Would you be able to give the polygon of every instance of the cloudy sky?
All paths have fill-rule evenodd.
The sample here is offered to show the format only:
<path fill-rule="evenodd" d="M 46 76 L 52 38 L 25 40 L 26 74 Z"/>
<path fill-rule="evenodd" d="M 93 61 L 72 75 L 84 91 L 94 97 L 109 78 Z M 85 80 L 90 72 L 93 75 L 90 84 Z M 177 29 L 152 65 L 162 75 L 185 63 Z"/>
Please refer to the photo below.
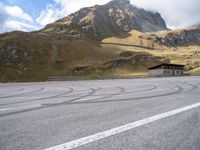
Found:
<path fill-rule="evenodd" d="M 43 27 L 47 24 L 53 22 L 58 19 L 66 16 L 71 13 L 76 11 L 83 7 L 90 6 L 97 4 L 105 4 L 110 0 L 0 0 L 0 33 L 16 30 L 29 31 L 37 30 Z M 168 28 L 184 28 L 196 24 L 200 24 L 200 0 L 132 0 L 131 3 L 139 7 L 145 8 L 145 9 L 153 11 L 157 11 L 161 13 L 167 24 Z"/>

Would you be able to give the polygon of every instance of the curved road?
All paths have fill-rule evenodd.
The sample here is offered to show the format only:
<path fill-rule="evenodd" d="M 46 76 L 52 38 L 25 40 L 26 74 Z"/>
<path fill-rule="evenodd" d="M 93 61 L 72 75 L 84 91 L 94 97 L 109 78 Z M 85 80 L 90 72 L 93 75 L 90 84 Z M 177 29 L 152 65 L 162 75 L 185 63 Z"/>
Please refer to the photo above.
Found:
<path fill-rule="evenodd" d="M 41 150 L 43 149 L 52 150 L 78 149 L 79 150 L 134 150 L 132 149 L 142 150 L 200 150 L 200 77 L 182 77 L 178 78 L 163 78 L 141 79 L 107 80 L 77 81 L 29 83 L 16 83 L 0 84 L 0 150 Z"/>

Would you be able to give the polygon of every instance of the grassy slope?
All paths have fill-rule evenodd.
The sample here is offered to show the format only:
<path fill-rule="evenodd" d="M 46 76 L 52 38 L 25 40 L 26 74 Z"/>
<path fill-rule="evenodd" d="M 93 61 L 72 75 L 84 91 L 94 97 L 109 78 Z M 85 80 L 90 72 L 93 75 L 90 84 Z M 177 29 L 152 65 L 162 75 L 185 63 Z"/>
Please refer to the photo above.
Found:
<path fill-rule="evenodd" d="M 82 75 L 93 76 L 107 76 L 127 74 L 132 75 L 142 75 L 147 74 L 147 68 L 156 64 L 159 59 L 153 57 L 152 60 L 156 61 L 151 63 L 140 62 L 140 58 L 135 58 L 136 55 L 140 57 L 151 58 L 151 56 L 146 54 L 143 52 L 138 53 L 134 53 L 130 56 L 127 57 L 120 55 L 123 51 L 128 51 L 117 47 L 111 47 L 98 44 L 91 42 L 87 40 L 79 39 L 71 39 L 67 38 L 63 39 L 58 39 L 52 38 L 47 35 L 35 33 L 12 32 L 0 35 L 0 58 L 1 56 L 0 65 L 0 81 L 40 81 L 47 80 L 48 76 Z M 80 70 L 78 73 L 74 72 L 75 69 Z"/>
<path fill-rule="evenodd" d="M 141 52 L 146 52 L 152 55 L 157 56 L 165 57 L 170 59 L 172 64 L 173 63 L 178 64 L 182 64 L 193 67 L 195 64 L 200 64 L 200 46 L 198 45 L 193 45 L 178 47 L 168 47 L 161 45 L 153 43 L 150 41 L 149 41 L 139 38 L 141 35 L 145 35 L 143 33 L 136 31 L 132 31 L 128 33 L 130 34 L 124 35 L 119 36 L 121 37 L 112 37 L 104 39 L 103 42 L 119 43 L 130 44 L 134 44 L 142 46 L 147 46 L 155 48 L 152 50 L 140 48 L 135 48 L 124 46 L 107 45 L 103 45 L 103 47 L 108 48 L 106 47 L 113 48 L 118 48 L 125 51 L 130 50 L 128 51 Z M 199 72 L 197 71 L 193 71 L 194 74 L 199 74 Z M 163 32 L 160 34 L 163 36 L 166 34 Z"/>
<path fill-rule="evenodd" d="M 195 69 L 194 69 L 189 72 L 191 75 L 200 75 L 200 67 L 199 67 Z"/>
<path fill-rule="evenodd" d="M 96 63 L 100 63 L 120 58 L 119 54 L 121 50 L 109 48 L 103 48 L 99 45 L 87 41 L 79 40 L 71 40 L 67 39 L 59 40 L 51 39 L 50 37 L 33 33 L 27 33 L 16 32 L 4 34 L 0 36 L 0 58 L 1 56 L 0 65 L 0 81 L 21 81 L 25 80 L 30 81 L 35 81 L 46 80 L 49 75 L 70 75 L 70 69 L 76 66 L 80 66 L 89 65 Z"/>
<path fill-rule="evenodd" d="M 101 45 L 85 40 L 78 39 L 74 40 L 68 38 L 59 40 L 53 39 L 48 36 L 35 33 L 14 32 L 0 35 L 0 58 L 1 56 L 0 65 L 0 81 L 40 81 L 47 80 L 47 77 L 51 75 L 72 75 L 71 70 L 76 67 L 88 66 L 99 67 L 100 64 L 105 68 L 108 64 L 112 66 L 114 64 L 120 59 L 127 59 L 120 55 L 120 53 L 128 51 L 146 53 L 155 56 L 170 58 L 172 63 L 177 63 L 186 64 L 189 66 L 199 63 L 200 53 L 200 46 L 195 45 L 172 48 L 165 47 L 140 38 L 143 33 L 136 31 L 131 31 L 130 33 L 114 37 L 104 39 L 103 42 L 119 43 L 139 45 L 143 46 L 154 47 L 155 49 L 153 50 L 123 46 L 109 45 L 103 44 Z M 112 75 L 116 74 L 121 75 L 147 75 L 147 68 L 156 64 L 154 63 L 137 63 L 133 64 L 130 59 L 127 63 L 115 68 L 114 71 L 107 71 L 108 75 Z M 98 76 L 99 72 L 94 71 L 87 75 Z M 197 69 L 191 72 L 194 74 L 199 74 L 199 70 Z M 110 61 L 112 63 L 105 63 Z"/>

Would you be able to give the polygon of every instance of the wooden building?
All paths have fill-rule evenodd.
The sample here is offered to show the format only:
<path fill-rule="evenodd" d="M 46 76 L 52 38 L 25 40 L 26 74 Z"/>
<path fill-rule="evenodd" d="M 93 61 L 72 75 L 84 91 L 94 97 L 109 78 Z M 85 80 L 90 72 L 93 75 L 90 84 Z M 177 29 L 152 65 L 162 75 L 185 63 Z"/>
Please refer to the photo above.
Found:
<path fill-rule="evenodd" d="M 155 66 L 148 69 L 149 71 L 149 76 L 154 77 L 167 77 L 180 76 L 184 76 L 184 70 L 185 66 L 184 65 L 172 64 L 161 64 L 156 66 Z"/>

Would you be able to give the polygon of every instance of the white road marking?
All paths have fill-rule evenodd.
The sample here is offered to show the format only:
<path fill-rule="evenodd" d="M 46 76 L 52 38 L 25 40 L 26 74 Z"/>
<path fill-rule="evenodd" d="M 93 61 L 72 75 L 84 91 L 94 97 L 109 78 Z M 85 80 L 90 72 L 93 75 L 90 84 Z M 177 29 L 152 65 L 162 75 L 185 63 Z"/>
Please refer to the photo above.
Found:
<path fill-rule="evenodd" d="M 152 92 L 156 93 L 154 92 L 164 91 L 168 90 L 168 91 L 171 90 L 176 91 L 174 90 L 179 90 L 179 88 L 172 88 L 174 89 L 170 88 L 172 89 L 157 89 L 156 91 L 156 89 L 148 91 L 142 91 L 134 92 L 134 91 L 131 93 L 132 92 L 128 93 L 122 93 L 118 95 L 114 95 L 114 96 L 118 96 L 119 98 L 119 96 L 128 95 L 135 95 L 141 93 L 145 94 L 150 93 L 154 93 Z M 172 91 L 170 91 L 170 92 L 171 92 Z"/>
<path fill-rule="evenodd" d="M 120 133 L 133 129 L 137 127 L 142 126 L 146 124 L 148 124 L 156 121 L 162 119 L 178 114 L 195 108 L 200 107 L 200 103 L 197 103 L 195 104 L 181 108 L 171 111 L 148 118 L 131 123 L 115 128 L 105 131 L 92 135 L 86 137 L 80 138 L 80 139 L 69 142 L 59 145 L 45 149 L 43 150 L 68 150 L 79 147 L 80 146 L 106 138 L 114 135 Z"/>
<path fill-rule="evenodd" d="M 98 99 L 102 97 L 105 97 L 103 96 L 90 96 L 90 97 L 79 99 L 81 100 L 77 100 L 77 102 L 83 101 L 92 100 Z"/>
<path fill-rule="evenodd" d="M 28 108 L 32 108 L 41 106 L 41 104 L 37 105 L 33 105 L 29 106 L 24 106 L 11 108 L 4 108 L 0 109 L 0 113 L 2 111 L 8 111 L 21 109 Z"/>
<path fill-rule="evenodd" d="M 2 111 L 7 111 L 15 109 L 13 108 L 6 108 L 4 109 L 0 109 L 0 113 Z"/>

